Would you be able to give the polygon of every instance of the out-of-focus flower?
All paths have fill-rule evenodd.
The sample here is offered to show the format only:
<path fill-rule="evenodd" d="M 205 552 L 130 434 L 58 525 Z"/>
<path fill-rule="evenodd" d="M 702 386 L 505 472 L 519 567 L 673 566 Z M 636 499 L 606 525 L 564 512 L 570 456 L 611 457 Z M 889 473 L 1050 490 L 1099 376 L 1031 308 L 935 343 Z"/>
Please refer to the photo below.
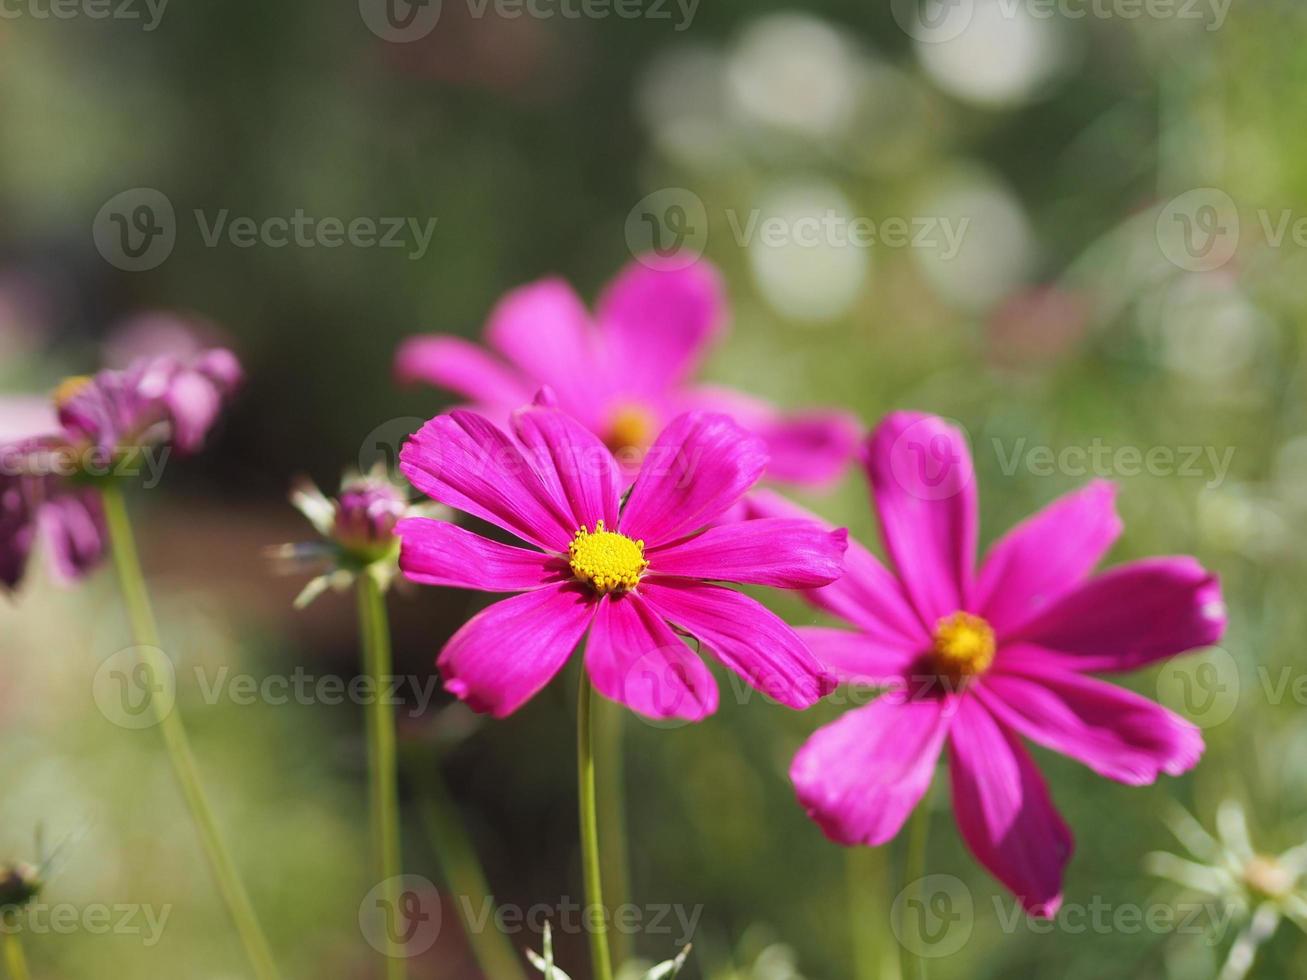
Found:
<path fill-rule="evenodd" d="M 687 410 L 723 411 L 766 440 L 771 460 L 768 477 L 807 485 L 827 482 L 842 473 L 856 445 L 858 424 L 848 413 L 826 410 L 783 415 L 770 404 L 719 388 L 691 386 L 687 381 L 709 344 L 722 332 L 727 313 L 718 272 L 703 261 L 683 268 L 677 261 L 646 256 L 628 265 L 602 295 L 593 320 L 571 288 L 559 279 L 545 279 L 512 291 L 492 310 L 486 330 L 487 343 L 508 363 L 460 338 L 431 334 L 408 339 L 396 354 L 396 372 L 401 381 L 425 381 L 469 397 L 477 410 L 498 420 L 532 399 L 542 384 L 551 387 L 561 407 L 597 435 L 632 473 L 655 436 L 675 416 Z"/>
<path fill-rule="evenodd" d="M 987 353 L 992 363 L 1005 368 L 1029 369 L 1049 366 L 1061 360 L 1071 352 L 1083 337 L 1090 318 L 1090 304 L 1087 296 L 1052 285 L 1046 285 L 1017 292 L 1000 306 L 987 321 Z"/>
<path fill-rule="evenodd" d="M 952 796 L 960 832 L 975 857 L 1036 916 L 1054 915 L 1073 841 L 1020 737 L 1078 760 L 1105 777 L 1136 786 L 1190 770 L 1204 750 L 1198 727 L 1137 694 L 1088 676 L 1089 672 L 1131 670 L 1219 640 L 1226 618 L 1217 579 L 1190 557 L 1149 558 L 1090 575 L 1121 531 L 1112 485 L 1100 481 L 1062 498 L 1002 536 L 976 572 L 977 498 L 970 451 L 961 433 L 936 417 L 903 412 L 890 415 L 871 436 L 863 453 L 886 550 L 898 574 L 891 573 L 867 549 L 851 542 L 843 579 L 809 594 L 813 604 L 853 624 L 855 631 L 815 626 L 798 632 L 843 682 L 890 688 L 881 697 L 815 733 L 795 756 L 790 772 L 799 800 L 832 840 L 844 844 L 882 845 L 894 836 L 928 789 L 944 744 L 949 743 Z M 751 500 L 754 512 L 795 517 L 805 513 L 773 494 Z"/>
<path fill-rule="evenodd" d="M 599 693 L 650 717 L 699 720 L 716 710 L 718 693 L 714 678 L 676 630 L 694 637 L 753 686 L 791 708 L 806 708 L 830 691 L 831 679 L 786 623 L 752 598 L 712 582 L 727 582 L 811 589 L 840 575 L 847 532 L 826 530 L 810 520 L 743 521 L 710 526 L 756 483 L 768 463 L 765 443 L 724 415 L 701 412 L 681 414 L 657 437 L 623 502 L 625 479 L 611 454 L 593 433 L 561 410 L 535 405 L 512 414 L 512 435 L 473 411 L 457 410 L 429 421 L 402 447 L 401 469 L 415 487 L 442 503 L 496 525 L 535 546 L 531 549 L 497 543 L 443 521 L 412 519 L 400 521 L 401 569 L 413 582 L 516 594 L 481 611 L 448 640 L 437 661 L 448 690 L 475 709 L 503 718 L 525 703 L 560 670 L 587 631 L 585 668 Z"/>
<path fill-rule="evenodd" d="M 1255 851 L 1251 843 L 1244 807 L 1235 800 L 1225 800 L 1217 810 L 1217 837 L 1211 836 L 1192 815 L 1176 804 L 1165 821 L 1193 860 L 1164 852 L 1153 852 L 1144 859 L 1148 872 L 1181 884 L 1186 890 L 1216 897 L 1226 903 L 1240 918 L 1242 925 L 1217 980 L 1241 980 L 1248 974 L 1259 947 L 1271 938 L 1285 918 L 1307 933 L 1307 843 L 1298 845 L 1275 857 Z"/>
<path fill-rule="evenodd" d="M 158 357 L 173 357 L 187 362 L 199 359 L 207 350 L 223 346 L 227 340 L 225 334 L 216 324 L 192 315 L 185 315 L 167 310 L 155 310 L 134 314 L 115 326 L 104 343 L 104 362 L 110 368 L 125 368 L 140 360 Z"/>
<path fill-rule="evenodd" d="M 11 916 L 38 896 L 44 884 L 38 868 L 28 863 L 19 861 L 0 864 L 0 915 Z"/>
<path fill-rule="evenodd" d="M 96 566 L 105 554 L 106 536 L 95 481 L 138 470 L 143 453 L 163 443 L 185 454 L 198 450 L 226 400 L 241 381 L 241 370 L 234 354 L 224 349 L 212 349 L 189 361 L 164 356 L 137 361 L 124 370 L 105 369 L 93 376 L 66 379 L 54 393 L 52 411 L 39 414 L 26 407 L 27 431 L 8 428 L 0 447 L 0 585 L 12 591 L 21 581 L 37 535 L 49 542 L 57 577 L 75 581 Z"/>
<path fill-rule="evenodd" d="M 383 589 L 388 587 L 398 567 L 400 542 L 395 532 L 397 523 L 405 517 L 432 516 L 441 509 L 425 504 L 410 504 L 404 487 L 392 481 L 380 465 L 367 474 L 345 474 L 336 498 L 328 498 L 308 477 L 297 480 L 290 495 L 291 503 L 305 516 L 321 536 L 323 541 L 275 546 L 268 551 L 278 569 L 290 575 L 310 571 L 318 572 L 295 599 L 295 608 L 303 608 L 330 587 L 340 591 L 352 587 L 356 576 L 365 570 L 376 576 Z"/>

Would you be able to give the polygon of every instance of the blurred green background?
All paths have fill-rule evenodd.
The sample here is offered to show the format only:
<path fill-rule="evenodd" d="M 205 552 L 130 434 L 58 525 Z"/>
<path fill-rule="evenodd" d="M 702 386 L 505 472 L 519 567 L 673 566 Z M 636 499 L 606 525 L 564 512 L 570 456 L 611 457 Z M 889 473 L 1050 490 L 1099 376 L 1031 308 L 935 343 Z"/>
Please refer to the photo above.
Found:
<path fill-rule="evenodd" d="M 1203 724 L 1209 750 L 1195 773 L 1136 790 L 1036 750 L 1078 846 L 1066 879 L 1066 903 L 1150 907 L 1178 902 L 1179 890 L 1144 874 L 1145 852 L 1178 848 L 1159 817 L 1173 798 L 1209 823 L 1220 799 L 1245 801 L 1259 847 L 1279 852 L 1307 834 L 1307 727 L 1292 685 L 1307 669 L 1303 654 L 1307 445 L 1302 348 L 1307 243 L 1292 230 L 1307 215 L 1305 10 L 1290 0 L 1160 6 L 960 0 L 921 20 L 913 3 L 705 1 L 692 10 L 645 1 L 634 16 L 566 16 L 446 0 L 430 33 L 403 42 L 379 37 L 374 3 L 171 3 L 155 15 L 51 17 L 45 3 L 22 0 L 0 25 L 0 383 L 6 393 L 38 393 L 103 361 L 103 344 L 141 311 L 170 310 L 207 323 L 242 355 L 250 381 L 204 455 L 170 465 L 162 487 L 135 494 L 133 506 L 200 765 L 287 976 L 378 977 L 357 920 L 368 887 L 362 715 L 351 705 L 207 704 L 192 671 L 352 676 L 357 658 L 352 600 L 330 595 L 299 614 L 289 604 L 303 582 L 272 575 L 261 549 L 312 535 L 284 499 L 292 477 L 307 472 L 327 486 L 450 402 L 441 392 L 395 387 L 389 362 L 402 337 L 431 329 L 474 336 L 502 291 L 548 273 L 565 275 L 588 298 L 640 248 L 643 212 L 688 207 L 694 246 L 725 272 L 734 326 L 703 374 L 791 406 L 844 404 L 870 425 L 892 407 L 936 411 L 965 426 L 978 461 L 983 541 L 1094 474 L 1119 480 L 1126 533 L 1110 560 L 1190 552 L 1222 575 L 1232 623 L 1222 650 L 1123 680 Z M 171 906 L 158 943 L 121 933 L 26 936 L 34 977 L 242 977 L 245 970 L 154 733 L 122 730 L 95 710 L 92 677 L 129 636 L 107 571 L 78 591 L 54 589 L 37 569 L 16 601 L 0 604 L 1 857 L 33 859 L 37 824 L 50 842 L 69 838 L 46 901 Z M 623 729 L 631 902 L 704 907 L 686 977 L 850 980 L 859 935 L 886 976 L 896 976 L 888 914 L 899 850 L 851 856 L 826 841 L 795 804 L 785 774 L 792 751 L 839 706 L 797 715 L 755 697 L 738 704 L 725 683 L 722 710 L 699 727 L 664 729 L 615 713 L 604 724 Z M 499 901 L 523 907 L 580 897 L 573 748 L 574 683 L 569 674 L 508 721 L 468 725 L 441 693 L 423 714 L 403 712 L 407 871 L 443 881 L 423 818 L 420 774 L 439 765 Z M 1230 942 L 1178 930 L 1003 927 L 1012 903 L 963 851 L 937 784 L 930 871 L 958 876 L 974 898 L 974 929 L 959 951 L 931 960 L 931 977 L 1213 977 Z M 437 219 L 429 249 L 207 244 L 200 224 L 228 216 Z M 127 272 L 96 248 L 96 216 L 115 195 L 143 187 L 163 193 L 176 211 L 176 247 L 154 268 Z M 399 671 L 426 678 L 440 644 L 485 598 L 427 587 L 391 597 Z M 901 218 L 919 240 L 773 245 L 741 232 L 750 219 L 817 217 L 831 227 Z M 439 941 L 410 967 L 413 977 L 472 978 L 478 975 L 447 895 Z M 801 498 L 870 544 L 877 534 L 861 476 L 853 471 L 828 495 Z M 1307 942 L 1289 925 L 1260 951 L 1255 977 L 1307 973 Z M 558 935 L 559 964 L 586 977 L 584 936 Z M 641 956 L 670 957 L 677 931 L 633 937 Z M 793 623 L 816 621 L 798 601 L 767 596 Z M 1184 693 L 1215 678 L 1212 698 L 1186 705 Z M 1099 461 L 1056 453 L 1100 445 Z M 956 251 L 939 234 L 965 228 Z"/>

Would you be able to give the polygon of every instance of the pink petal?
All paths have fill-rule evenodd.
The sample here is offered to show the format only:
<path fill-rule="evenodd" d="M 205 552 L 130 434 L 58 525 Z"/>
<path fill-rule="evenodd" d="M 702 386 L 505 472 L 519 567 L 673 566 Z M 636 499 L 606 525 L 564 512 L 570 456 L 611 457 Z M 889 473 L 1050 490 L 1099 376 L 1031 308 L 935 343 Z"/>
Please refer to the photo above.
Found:
<path fill-rule="evenodd" d="M 542 553 L 495 542 L 445 521 L 426 518 L 407 518 L 397 523 L 395 532 L 401 540 L 400 567 L 409 580 L 429 585 L 448 586 L 494 592 L 513 592 L 533 589 L 562 580 L 568 567 L 561 558 L 552 558 Z"/>
<path fill-rule="evenodd" d="M 686 409 L 714 411 L 729 415 L 745 428 L 761 436 L 767 444 L 770 458 L 766 476 L 770 479 L 808 486 L 824 486 L 840 476 L 856 451 L 862 429 L 857 417 L 849 413 L 830 410 L 808 410 L 785 414 L 768 402 L 727 387 L 702 384 L 682 393 L 677 401 Z"/>
<path fill-rule="evenodd" d="M 880 845 L 894 838 L 929 786 L 945 739 L 949 732 L 951 716 L 942 698 L 901 701 L 891 696 L 883 696 L 867 706 L 851 710 L 834 723 L 818 729 L 800 749 L 791 763 L 790 774 L 800 804 L 833 842 L 848 845 Z"/>
<path fill-rule="evenodd" d="M 52 560 L 52 571 L 58 582 L 71 583 L 82 579 L 101 563 L 108 553 L 109 546 L 108 535 L 99 494 L 94 490 L 52 480 L 46 480 L 47 497 L 37 510 L 37 520 Z"/>
<path fill-rule="evenodd" d="M 518 410 L 512 417 L 514 430 L 544 483 L 549 487 L 554 498 L 566 502 L 574 530 L 583 526 L 592 530 L 601 519 L 610 530 L 619 524 L 619 498 L 623 487 L 619 470 L 611 452 L 594 434 L 571 417 L 554 408 L 533 406 Z"/>
<path fill-rule="evenodd" d="M 402 383 L 425 382 L 459 394 L 476 402 L 508 408 L 514 408 L 529 401 L 530 388 L 515 371 L 481 348 L 460 338 L 440 335 L 411 336 L 402 342 L 396 353 L 394 367 L 397 380 Z"/>
<path fill-rule="evenodd" d="M 776 518 L 744 521 L 713 527 L 688 540 L 648 554 L 652 570 L 660 574 L 789 588 L 810 588 L 830 583 L 842 574 L 844 552 L 847 546 L 847 530 L 830 531 L 813 521 Z"/>
<path fill-rule="evenodd" d="M 1003 729 L 975 697 L 960 697 L 950 743 L 953 804 L 962 836 L 979 862 L 1018 897 L 1028 914 L 1039 917 L 1052 917 L 1060 906 L 1063 872 L 1073 850 L 1073 838 L 1052 803 L 1042 777 L 1026 751 L 1012 735 Z"/>
<path fill-rule="evenodd" d="M 906 679 L 921 655 L 922 647 L 890 646 L 866 633 L 827 627 L 801 627 L 795 630 L 817 659 L 833 672 L 839 681 L 873 687 L 893 686 Z"/>
<path fill-rule="evenodd" d="M 1052 666 L 1039 667 L 1025 666 L 1018 673 L 992 672 L 975 691 L 995 718 L 1036 743 L 1078 760 L 1102 776 L 1132 785 L 1152 784 L 1160 773 L 1177 776 L 1194 767 L 1205 748 L 1201 733 L 1195 725 L 1140 695 L 1096 679 Z"/>
<path fill-rule="evenodd" d="M 561 279 L 549 278 L 520 287 L 502 297 L 490 314 L 486 329 L 487 342 L 522 371 L 535 387 L 544 384 L 551 386 L 567 409 L 579 408 L 589 403 L 597 405 L 602 394 L 595 338 L 588 312 L 571 287 Z M 591 419 L 580 416 L 587 425 Z"/>
<path fill-rule="evenodd" d="M 563 503 L 557 500 L 509 436 L 484 417 L 466 410 L 456 410 L 432 419 L 405 442 L 400 455 L 400 469 L 415 487 L 439 502 L 490 522 L 549 551 L 565 551 L 575 529 Z"/>
<path fill-rule="evenodd" d="M 869 476 L 885 547 L 924 624 L 930 629 L 943 616 L 968 607 L 976 548 L 977 510 L 975 481 L 970 453 L 963 434 L 938 417 L 899 411 L 888 416 L 875 430 L 864 449 L 864 462 Z"/>
<path fill-rule="evenodd" d="M 691 412 L 678 416 L 664 429 L 646 455 L 623 512 L 621 530 L 629 536 L 644 540 L 650 548 L 665 544 L 708 525 L 735 504 L 760 477 L 767 463 L 766 448 L 759 438 L 747 433 L 725 415 Z"/>
<path fill-rule="evenodd" d="M 679 269 L 650 254 L 628 264 L 605 290 L 597 305 L 597 317 L 614 375 L 622 377 L 631 392 L 654 398 L 683 381 L 695 369 L 709 343 L 720 333 L 726 321 L 726 305 L 721 278 L 714 267 L 704 260 Z"/>
<path fill-rule="evenodd" d="M 812 604 L 858 627 L 878 644 L 891 649 L 925 650 L 931 643 L 930 633 L 905 595 L 899 581 L 859 542 L 850 538 L 845 556 L 843 576 L 828 586 L 807 592 L 805 596 Z M 763 489 L 750 492 L 745 502 L 747 516 L 803 518 L 815 520 L 829 527 L 821 518 L 773 491 Z"/>
<path fill-rule="evenodd" d="M 1123 529 L 1115 508 L 1115 487 L 1107 481 L 1096 481 L 1085 488 L 1066 495 L 1018 525 L 992 546 L 981 568 L 974 601 L 977 608 L 1001 637 L 1009 634 L 1082 582 L 1107 552 Z"/>
<path fill-rule="evenodd" d="M 651 718 L 678 718 L 696 722 L 717 710 L 718 689 L 709 669 L 663 621 L 653 609 L 636 594 L 606 597 L 601 601 L 587 642 L 585 665 L 598 692 Z"/>
<path fill-rule="evenodd" d="M 855 453 L 862 428 L 856 417 L 849 413 L 836 411 L 805 411 L 785 415 L 757 430 L 766 441 L 771 456 L 766 477 L 773 480 L 813 486 L 827 485 L 840 477 Z"/>
<path fill-rule="evenodd" d="M 699 639 L 725 665 L 772 699 L 798 710 L 809 707 L 834 689 L 835 680 L 816 660 L 791 627 L 755 600 L 723 587 L 686 580 L 649 578 L 640 583 L 638 594 L 664 618 Z"/>
<path fill-rule="evenodd" d="M 499 718 L 509 715 L 545 686 L 562 667 L 592 621 L 595 608 L 594 593 L 569 582 L 523 593 L 491 605 L 472 618 L 452 636 L 439 655 L 437 664 L 448 690 L 478 712 L 488 712 Z"/>
<path fill-rule="evenodd" d="M 1157 557 L 1117 566 L 1085 582 L 1017 631 L 1008 642 L 1032 644 L 1063 655 L 1062 665 L 1085 671 L 1131 670 L 1181 652 L 1218 643 L 1224 631 L 1226 615 L 1218 579 L 1190 557 Z"/>

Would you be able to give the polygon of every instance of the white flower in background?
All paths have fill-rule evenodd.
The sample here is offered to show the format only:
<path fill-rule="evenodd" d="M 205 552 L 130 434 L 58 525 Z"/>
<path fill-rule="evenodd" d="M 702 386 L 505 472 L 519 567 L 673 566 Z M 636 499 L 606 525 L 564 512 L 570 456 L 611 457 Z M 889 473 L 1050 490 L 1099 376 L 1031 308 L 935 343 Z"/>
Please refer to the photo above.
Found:
<path fill-rule="evenodd" d="M 1266 315 L 1255 305 L 1232 276 L 1216 273 L 1179 275 L 1160 296 L 1158 306 L 1147 319 L 1155 320 L 1162 362 L 1169 368 L 1194 380 L 1212 385 L 1208 392 L 1220 392 L 1216 383 L 1238 376 L 1250 368 L 1271 327 Z M 1247 397 L 1245 388 L 1238 397 Z"/>
<path fill-rule="evenodd" d="M 855 225 L 854 206 L 837 187 L 823 180 L 775 185 L 763 191 L 750 212 L 731 214 L 729 231 L 746 250 L 757 289 L 769 305 L 781 315 L 798 320 L 820 321 L 833 319 L 849 312 L 866 283 L 871 268 L 871 247 L 857 244 L 860 231 Z"/>
<path fill-rule="evenodd" d="M 993 107 L 1015 106 L 1050 94 L 1050 83 L 1071 66 L 1073 51 L 1065 26 L 1052 17 L 1036 17 L 1027 4 L 1001 0 L 973 0 L 972 14 L 963 30 L 945 40 L 916 40 L 917 55 L 928 76 L 943 90 L 962 100 Z"/>
<path fill-rule="evenodd" d="M 729 104 L 745 122 L 759 123 L 806 137 L 833 138 L 844 134 L 855 112 L 862 69 L 857 52 L 837 30 L 820 20 L 801 13 L 780 13 L 761 17 L 749 25 L 739 37 L 729 59 L 726 78 Z"/>
<path fill-rule="evenodd" d="M 921 273 L 939 297 L 956 308 L 977 313 L 985 311 L 1024 282 L 1030 270 L 1036 246 L 1026 214 L 1016 197 L 997 180 L 980 171 L 968 171 L 947 176 L 924 196 L 915 216 L 918 220 L 933 222 L 934 231 L 924 237 L 924 245 L 910 249 Z"/>
<path fill-rule="evenodd" d="M 1218 898 L 1235 912 L 1241 925 L 1217 980 L 1241 980 L 1248 974 L 1259 947 L 1270 939 L 1285 918 L 1307 933 L 1307 889 L 1302 878 L 1307 870 L 1307 842 L 1275 856 L 1258 853 L 1251 844 L 1244 808 L 1234 800 L 1225 800 L 1217 810 L 1217 837 L 1213 837 L 1186 811 L 1176 804 L 1166 823 L 1194 860 L 1158 851 L 1145 857 L 1145 867 L 1150 873 L 1176 882 L 1190 891 Z"/>

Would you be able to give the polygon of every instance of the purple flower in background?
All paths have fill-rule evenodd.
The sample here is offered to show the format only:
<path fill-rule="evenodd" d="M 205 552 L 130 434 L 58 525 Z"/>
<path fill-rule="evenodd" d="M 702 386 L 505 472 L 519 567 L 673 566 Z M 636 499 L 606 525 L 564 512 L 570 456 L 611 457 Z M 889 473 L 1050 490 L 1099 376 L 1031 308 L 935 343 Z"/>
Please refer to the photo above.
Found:
<path fill-rule="evenodd" d="M 727 388 L 692 385 L 689 380 L 711 343 L 725 331 L 726 303 L 718 272 L 705 261 L 682 268 L 648 256 L 627 265 L 601 295 L 593 317 L 570 286 L 559 279 L 545 279 L 515 289 L 502 298 L 490 314 L 484 335 L 494 354 L 458 337 L 443 335 L 414 336 L 403 343 L 396 355 L 396 374 L 402 382 L 424 381 L 468 397 L 476 410 L 504 423 L 515 408 L 530 401 L 543 385 L 553 390 L 558 406 L 596 434 L 633 475 L 653 439 L 676 416 L 691 409 L 725 413 L 766 441 L 770 461 L 766 475 L 776 480 L 809 485 L 824 484 L 840 476 L 856 448 L 859 432 L 857 420 L 846 412 L 823 410 L 784 415 L 772 404 Z"/>
<path fill-rule="evenodd" d="M 237 360 L 228 349 L 210 349 L 189 360 L 164 356 L 142 359 L 121 370 L 104 370 L 93 376 L 66 379 L 42 409 L 31 398 L 11 399 L 4 404 L 4 421 L 0 428 L 0 586 L 13 591 L 21 581 L 38 537 L 48 546 L 56 576 L 67 582 L 83 577 L 103 559 L 106 549 L 105 527 L 95 480 L 139 471 L 142 457 L 154 446 L 165 444 L 184 453 L 196 452 L 243 375 Z M 162 458 L 152 458 L 156 473 Z"/>

